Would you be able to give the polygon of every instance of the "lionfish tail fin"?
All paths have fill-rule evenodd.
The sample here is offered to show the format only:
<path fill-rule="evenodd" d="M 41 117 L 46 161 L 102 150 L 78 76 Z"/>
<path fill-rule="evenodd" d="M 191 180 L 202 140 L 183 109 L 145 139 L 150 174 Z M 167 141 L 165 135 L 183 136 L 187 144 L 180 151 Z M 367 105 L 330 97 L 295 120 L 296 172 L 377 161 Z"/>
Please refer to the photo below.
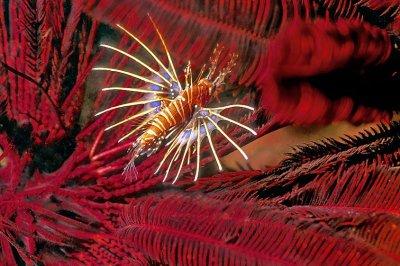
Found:
<path fill-rule="evenodd" d="M 137 180 L 138 176 L 138 172 L 135 165 L 136 156 L 134 156 L 125 167 L 123 173 L 124 178 L 125 176 L 125 180 L 130 181 Z"/>
<path fill-rule="evenodd" d="M 138 140 L 134 142 L 131 147 L 128 151 L 128 153 L 132 156 L 130 160 L 126 166 L 124 167 L 123 176 L 126 178 L 124 179 L 130 181 L 134 180 L 137 180 L 138 178 L 138 172 L 135 165 L 135 161 L 139 156 L 141 152 L 138 143 L 139 145 L 139 141 Z"/>

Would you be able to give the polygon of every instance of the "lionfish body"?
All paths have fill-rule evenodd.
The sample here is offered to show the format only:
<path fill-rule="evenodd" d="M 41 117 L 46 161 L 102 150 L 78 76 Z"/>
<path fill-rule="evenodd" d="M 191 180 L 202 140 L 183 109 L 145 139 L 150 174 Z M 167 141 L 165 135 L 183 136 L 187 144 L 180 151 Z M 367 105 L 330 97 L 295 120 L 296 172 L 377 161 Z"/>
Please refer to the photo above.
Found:
<path fill-rule="evenodd" d="M 192 117 L 196 108 L 206 106 L 212 98 L 212 90 L 214 86 L 211 82 L 206 79 L 202 79 L 196 84 L 183 91 L 181 95 L 170 102 L 167 106 L 154 116 L 148 128 L 140 138 L 136 148 L 139 150 L 148 150 L 156 146 L 160 139 L 164 139 L 171 128 L 184 124 L 187 121 Z"/>
<path fill-rule="evenodd" d="M 145 77 L 119 69 L 109 68 L 95 68 L 94 70 L 110 71 L 136 78 L 147 83 L 144 87 L 138 88 L 112 87 L 103 89 L 103 91 L 117 90 L 144 94 L 143 98 L 138 101 L 111 107 L 98 113 L 97 115 L 113 110 L 132 106 L 143 105 L 142 111 L 108 127 L 107 130 L 137 119 L 143 119 L 139 125 L 119 140 L 122 141 L 135 134 L 138 136 L 130 149 L 133 155 L 124 172 L 129 176 L 133 173 L 136 178 L 135 160 L 140 156 L 144 155 L 148 156 L 158 151 L 164 145 L 169 147 L 154 174 L 159 171 L 165 162 L 170 159 L 164 178 L 166 180 L 173 164 L 179 164 L 178 170 L 173 183 L 178 178 L 184 163 L 190 164 L 192 155 L 196 154 L 196 166 L 195 181 L 198 177 L 200 165 L 200 150 L 202 141 L 206 138 L 210 145 L 213 154 L 220 171 L 222 167 L 212 141 L 211 135 L 212 131 L 217 130 L 247 159 L 246 153 L 217 125 L 220 120 L 227 121 L 246 129 L 256 135 L 254 130 L 240 123 L 221 114 L 225 110 L 231 108 L 243 108 L 254 110 L 253 108 L 245 105 L 235 104 L 221 107 L 211 108 L 207 107 L 217 96 L 222 84 L 234 65 L 237 55 L 232 55 L 231 59 L 219 73 L 215 74 L 221 50 L 220 46 L 216 48 L 210 60 L 210 66 L 207 74 L 203 76 L 205 65 L 194 82 L 189 61 L 189 63 L 185 70 L 185 88 L 181 86 L 168 50 L 158 29 L 150 17 L 153 24 L 161 40 L 168 58 L 169 68 L 166 67 L 150 49 L 135 36 L 121 26 L 117 25 L 142 46 L 150 54 L 160 67 L 158 72 L 137 58 L 120 49 L 107 45 L 101 45 L 115 51 L 135 61 L 153 73 L 150 77 Z"/>

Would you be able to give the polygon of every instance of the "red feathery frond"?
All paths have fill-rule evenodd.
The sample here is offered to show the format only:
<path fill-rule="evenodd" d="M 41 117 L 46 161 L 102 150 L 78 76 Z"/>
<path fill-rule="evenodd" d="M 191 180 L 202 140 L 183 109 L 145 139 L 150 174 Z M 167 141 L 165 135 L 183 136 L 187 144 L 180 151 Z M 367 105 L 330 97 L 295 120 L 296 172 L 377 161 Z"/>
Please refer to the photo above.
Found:
<path fill-rule="evenodd" d="M 65 9 L 64 1 L 54 1 L 16 0 L 8 3 L 2 1 L 0 7 L 1 18 L 0 27 L 1 35 L 0 54 L 1 66 L 4 70 L 0 79 L 5 79 L 3 85 L 8 102 L 7 107 L 7 116 L 9 120 L 17 122 L 17 127 L 25 128 L 32 131 L 33 140 L 38 143 L 50 143 L 65 137 L 75 125 L 80 113 L 83 97 L 83 81 L 92 67 L 88 65 L 94 38 L 94 34 L 97 24 L 89 22 L 82 14 L 78 5 L 73 5 Z"/>
<path fill-rule="evenodd" d="M 322 206 L 298 206 L 288 207 L 271 205 L 263 208 L 254 202 L 222 201 L 196 195 L 187 195 L 176 192 L 145 196 L 132 202 L 124 216 L 124 222 L 119 232 L 121 239 L 140 247 L 140 250 L 159 263 L 171 265 L 237 265 L 280 264 L 311 264 L 322 265 L 327 263 L 338 264 L 394 264 L 398 257 L 399 247 L 397 241 L 400 236 L 400 230 L 395 225 L 399 225 L 400 221 L 396 215 L 381 214 L 369 215 L 365 210 L 333 208 Z M 374 237 L 374 248 L 367 249 L 364 244 Z"/>
<path fill-rule="evenodd" d="M 347 137 L 340 140 L 327 139 L 319 143 L 309 144 L 302 147 L 298 147 L 296 152 L 278 166 L 264 171 L 245 172 L 233 173 L 230 177 L 200 180 L 196 187 L 183 180 L 181 184 L 191 191 L 199 190 L 206 191 L 212 197 L 230 200 L 238 198 L 266 200 L 291 205 L 291 201 L 306 200 L 312 202 L 313 197 L 317 201 L 325 197 L 335 197 L 339 199 L 348 195 L 355 201 L 348 204 L 354 204 L 363 200 L 362 206 L 365 207 L 371 204 L 382 204 L 375 207 L 379 210 L 389 208 L 390 212 L 398 212 L 396 200 L 400 195 L 396 192 L 397 187 L 393 185 L 392 195 L 378 193 L 374 191 L 388 191 L 398 174 L 394 172 L 399 160 L 399 123 L 396 122 L 389 126 L 382 125 L 360 133 L 353 137 Z M 385 198 L 394 199 L 394 206 L 386 205 Z M 372 201 L 366 200 L 369 197 L 377 197 Z M 382 170 L 386 175 L 379 176 Z M 365 187 L 360 184 L 370 184 Z M 381 197 L 381 201 L 376 200 Z"/>
<path fill-rule="evenodd" d="M 111 25 L 121 23 L 126 27 L 144 32 L 154 37 L 152 27 L 147 18 L 147 14 L 151 15 L 165 36 L 174 58 L 179 63 L 186 62 L 190 60 L 199 66 L 208 59 L 217 43 L 221 43 L 230 51 L 239 54 L 240 68 L 239 73 L 234 73 L 234 79 L 239 80 L 240 84 L 249 85 L 258 79 L 266 60 L 268 40 L 290 19 L 301 19 L 308 20 L 315 16 L 315 4 L 310 1 L 284 0 L 270 1 L 244 1 L 240 4 L 236 1 L 213 1 L 209 2 L 189 1 L 184 3 L 169 0 L 157 1 L 120 1 L 117 6 L 111 1 L 104 0 L 98 1 L 81 0 L 85 11 Z"/>
<path fill-rule="evenodd" d="M 151 32 L 151 26 L 147 18 L 148 12 L 152 16 L 164 34 L 175 60 L 179 62 L 185 62 L 189 59 L 196 64 L 200 65 L 207 60 L 217 43 L 221 43 L 231 51 L 239 54 L 241 73 L 233 73 L 236 78 L 240 77 L 240 84 L 248 85 L 257 80 L 260 71 L 259 67 L 266 59 L 268 38 L 274 34 L 288 19 L 299 17 L 303 11 L 305 19 L 312 17 L 314 12 L 310 3 L 305 3 L 303 7 L 296 1 L 248 1 L 244 1 L 240 6 L 234 1 L 202 2 L 190 1 L 185 4 L 167 0 L 158 2 L 152 1 L 121 1 L 117 8 L 111 6 L 111 1 L 83 1 L 86 10 L 95 16 L 107 21 L 111 25 L 117 21 L 132 29 L 140 29 L 140 32 Z"/>
<path fill-rule="evenodd" d="M 22 260 L 27 263 L 41 262 L 50 262 L 56 258 L 61 259 L 70 256 L 65 253 L 65 249 L 78 246 L 87 241 L 94 235 L 95 229 L 89 225 L 98 221 L 92 218 L 82 217 L 88 214 L 71 201 L 65 202 L 57 195 L 63 195 L 56 192 L 61 184 L 66 180 L 66 176 L 61 174 L 47 176 L 31 170 L 32 158 L 30 154 L 25 151 L 21 156 L 7 140 L 7 135 L 0 134 L 0 147 L 2 148 L 0 174 L 0 201 L 1 205 L 0 212 L 1 221 L 0 226 L 0 238 L 1 244 L 0 255 L 1 261 L 6 261 L 8 265 L 14 265 L 16 261 Z M 76 215 L 73 219 L 72 214 Z"/>
<path fill-rule="evenodd" d="M 30 264 L 41 262 L 51 264 L 64 260 L 75 261 L 68 250 L 83 248 L 99 230 L 93 224 L 98 224 L 101 219 L 72 199 L 65 199 L 63 191 L 70 177 L 74 175 L 71 165 L 65 164 L 59 169 L 74 148 L 74 133 L 82 106 L 84 91 L 83 81 L 91 68 L 90 61 L 97 23 L 93 23 L 81 13 L 80 7 L 64 1 L 50 1 L 17 0 L 13 1 L 0 1 L 0 97 L 1 101 L 0 126 L 0 239 L 1 243 L 0 260 L 8 265 L 15 265 L 23 262 Z"/>
<path fill-rule="evenodd" d="M 106 34 L 115 32 L 98 22 L 107 22 L 112 28 L 117 22 L 130 29 L 158 53 L 161 46 L 146 14 L 152 15 L 165 38 L 176 65 L 180 67 L 190 59 L 196 69 L 206 62 L 216 44 L 221 43 L 230 51 L 239 53 L 241 60 L 229 83 L 231 89 L 226 93 L 235 101 L 263 106 L 273 119 L 265 122 L 264 109 L 250 115 L 237 114 L 240 122 L 257 124 L 259 137 L 286 123 L 308 124 L 323 123 L 345 119 L 352 121 L 371 121 L 389 117 L 399 107 L 393 93 L 398 83 L 399 54 L 394 44 L 398 38 L 398 2 L 367 0 L 363 1 L 327 0 L 181 1 L 163 0 L 159 1 L 61 0 L 0 0 L 0 260 L 6 264 L 92 264 L 171 265 L 214 264 L 375 264 L 396 265 L 400 260 L 399 181 L 399 123 L 385 125 L 339 140 L 330 139 L 300 147 L 279 165 L 262 170 L 214 173 L 213 169 L 203 169 L 203 177 L 193 184 L 193 161 L 183 168 L 183 178 L 174 186 L 162 183 L 162 177 L 152 175 L 166 149 L 138 163 L 139 180 L 127 181 L 121 172 L 130 158 L 126 151 L 132 142 L 116 143 L 124 129 L 105 131 L 106 125 L 135 113 L 138 109 L 110 112 L 90 121 L 79 131 L 78 119 L 85 91 L 84 80 L 100 55 L 94 56 L 98 40 L 111 39 L 130 53 L 138 52 L 138 45 L 125 37 L 115 40 Z M 101 93 L 94 104 L 94 109 L 125 102 L 130 96 L 123 93 L 109 96 Z M 109 75 L 93 77 L 108 85 L 120 82 L 126 86 L 137 85 L 133 80 Z M 241 146 L 254 139 L 237 127 L 228 132 Z M 215 136 L 214 141 L 221 157 L 232 150 L 223 136 Z M 106 57 L 112 66 L 130 67 L 125 57 Z M 205 166 L 213 159 L 208 145 L 201 152 L 201 165 Z M 88 81 L 87 88 L 97 86 Z M 364 88 L 374 88 L 372 94 Z"/>
<path fill-rule="evenodd" d="M 294 22 L 289 24 L 271 43 L 269 47 L 270 55 L 265 77 L 261 80 L 262 86 L 262 107 L 274 114 L 277 121 L 301 124 L 324 123 L 337 120 L 348 120 L 354 122 L 361 122 L 378 121 L 383 118 L 389 117 L 391 113 L 381 112 L 372 107 L 390 111 L 397 108 L 397 101 L 390 101 L 385 92 L 390 93 L 398 83 L 398 78 L 391 76 L 396 69 L 381 69 L 376 65 L 382 65 L 391 55 L 392 45 L 386 32 L 365 22 L 344 20 L 333 22 L 322 20 L 317 20 L 312 23 Z M 385 80 L 389 80 L 383 86 L 382 96 L 376 94 L 375 88 Z"/>
<path fill-rule="evenodd" d="M 362 14 L 367 12 L 364 12 L 368 10 L 376 11 L 380 16 L 386 15 L 390 17 L 398 16 L 398 12 L 400 8 L 400 1 L 396 0 L 335 0 L 322 0 L 323 4 L 328 7 L 329 10 L 337 15 L 344 16 L 354 16 L 355 13 Z"/>

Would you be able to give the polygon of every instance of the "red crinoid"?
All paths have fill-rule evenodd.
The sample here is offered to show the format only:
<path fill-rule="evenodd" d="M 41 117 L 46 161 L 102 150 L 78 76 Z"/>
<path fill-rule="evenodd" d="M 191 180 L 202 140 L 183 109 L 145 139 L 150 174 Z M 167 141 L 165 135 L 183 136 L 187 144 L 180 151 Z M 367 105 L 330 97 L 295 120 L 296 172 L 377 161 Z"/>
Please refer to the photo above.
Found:
<path fill-rule="evenodd" d="M 308 0 L 198 1 L 146 0 L 142 1 L 78 0 L 0 0 L 0 168 L 0 260 L 6 265 L 30 264 L 119 265 L 183 265 L 238 264 L 249 265 L 290 264 L 364 264 L 395 265 L 400 262 L 400 175 L 398 171 L 400 144 L 400 125 L 397 121 L 388 122 L 399 103 L 394 90 L 399 83 L 398 24 L 400 3 L 396 1 L 324 1 Z M 134 80 L 120 80 L 117 75 L 95 76 L 85 81 L 93 66 L 109 59 L 97 46 L 102 38 L 112 39 L 131 53 L 139 47 L 114 31 L 114 24 L 120 23 L 138 35 L 157 52 L 161 48 L 147 17 L 149 12 L 162 32 L 177 64 L 181 66 L 190 59 L 197 70 L 206 61 L 217 43 L 221 43 L 230 51 L 239 53 L 239 67 L 231 78 L 228 96 L 238 102 L 255 104 L 258 108 L 254 115 L 241 117 L 242 122 L 256 124 L 259 137 L 285 125 L 326 124 L 342 120 L 354 122 L 385 122 L 353 136 L 301 145 L 278 165 L 264 169 L 215 173 L 204 167 L 203 176 L 194 184 L 192 174 L 193 162 L 183 168 L 184 176 L 177 184 L 162 183 L 162 176 L 152 176 L 166 149 L 138 163 L 139 179 L 127 182 L 121 172 L 130 158 L 126 151 L 131 142 L 116 143 L 121 131 L 104 131 L 108 124 L 138 111 L 112 112 L 80 125 L 85 94 L 90 97 L 89 88 L 112 84 L 117 80 L 129 86 Z M 98 95 L 92 109 L 121 103 L 128 94 Z M 230 136 L 243 146 L 254 139 L 238 128 L 230 128 Z M 224 137 L 216 135 L 214 139 L 221 157 L 231 151 Z M 203 167 L 213 159 L 206 144 L 201 151 Z M 108 62 L 112 65 L 127 65 L 126 59 L 114 54 Z"/>

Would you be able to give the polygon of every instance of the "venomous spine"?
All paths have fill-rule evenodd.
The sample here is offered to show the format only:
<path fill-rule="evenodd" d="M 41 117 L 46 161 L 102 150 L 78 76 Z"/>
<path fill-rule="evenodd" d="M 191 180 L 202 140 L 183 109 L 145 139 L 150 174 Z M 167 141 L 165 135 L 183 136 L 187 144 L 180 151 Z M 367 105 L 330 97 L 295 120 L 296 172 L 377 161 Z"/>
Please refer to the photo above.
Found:
<path fill-rule="evenodd" d="M 230 60 L 222 70 L 216 74 L 217 66 L 222 48 L 217 46 L 210 60 L 207 74 L 205 64 L 195 80 L 193 79 L 190 61 L 185 69 L 185 84 L 183 88 L 179 80 L 171 57 L 164 40 L 157 27 L 150 17 L 152 23 L 163 45 L 168 61 L 169 67 L 165 66 L 149 47 L 122 26 L 116 25 L 143 47 L 159 66 L 158 72 L 140 59 L 118 48 L 106 44 L 102 46 L 129 58 L 151 72 L 150 76 L 143 76 L 120 69 L 104 67 L 93 68 L 94 70 L 114 72 L 118 74 L 138 79 L 146 82 L 146 86 L 139 88 L 117 87 L 103 88 L 103 91 L 126 91 L 136 93 L 140 93 L 144 95 L 140 100 L 111 107 L 96 114 L 99 115 L 117 109 L 140 105 L 143 105 L 142 111 L 108 127 L 106 131 L 134 120 L 141 119 L 140 123 L 118 141 L 122 141 L 136 134 L 137 138 L 131 145 L 132 158 L 124 170 L 128 177 L 134 176 L 136 178 L 138 174 L 135 167 L 135 160 L 140 156 L 144 155 L 148 156 L 156 152 L 163 146 L 169 146 L 155 173 L 159 172 L 163 164 L 169 159 L 169 163 L 165 173 L 164 182 L 168 177 L 172 166 L 176 161 L 179 165 L 173 183 L 177 180 L 185 163 L 189 164 L 193 154 L 196 158 L 196 164 L 195 181 L 198 177 L 200 168 L 200 150 L 203 139 L 207 139 L 209 143 L 214 157 L 219 169 L 223 170 L 213 143 L 211 135 L 212 131 L 218 130 L 247 160 L 247 156 L 237 143 L 228 136 L 218 124 L 219 121 L 224 120 L 246 129 L 252 133 L 257 134 L 251 128 L 223 115 L 223 111 L 230 108 L 242 108 L 254 110 L 254 108 L 246 105 L 236 104 L 211 108 L 207 106 L 218 97 L 218 93 L 222 90 L 221 85 L 234 66 L 237 58 L 237 54 L 232 54 Z"/>

